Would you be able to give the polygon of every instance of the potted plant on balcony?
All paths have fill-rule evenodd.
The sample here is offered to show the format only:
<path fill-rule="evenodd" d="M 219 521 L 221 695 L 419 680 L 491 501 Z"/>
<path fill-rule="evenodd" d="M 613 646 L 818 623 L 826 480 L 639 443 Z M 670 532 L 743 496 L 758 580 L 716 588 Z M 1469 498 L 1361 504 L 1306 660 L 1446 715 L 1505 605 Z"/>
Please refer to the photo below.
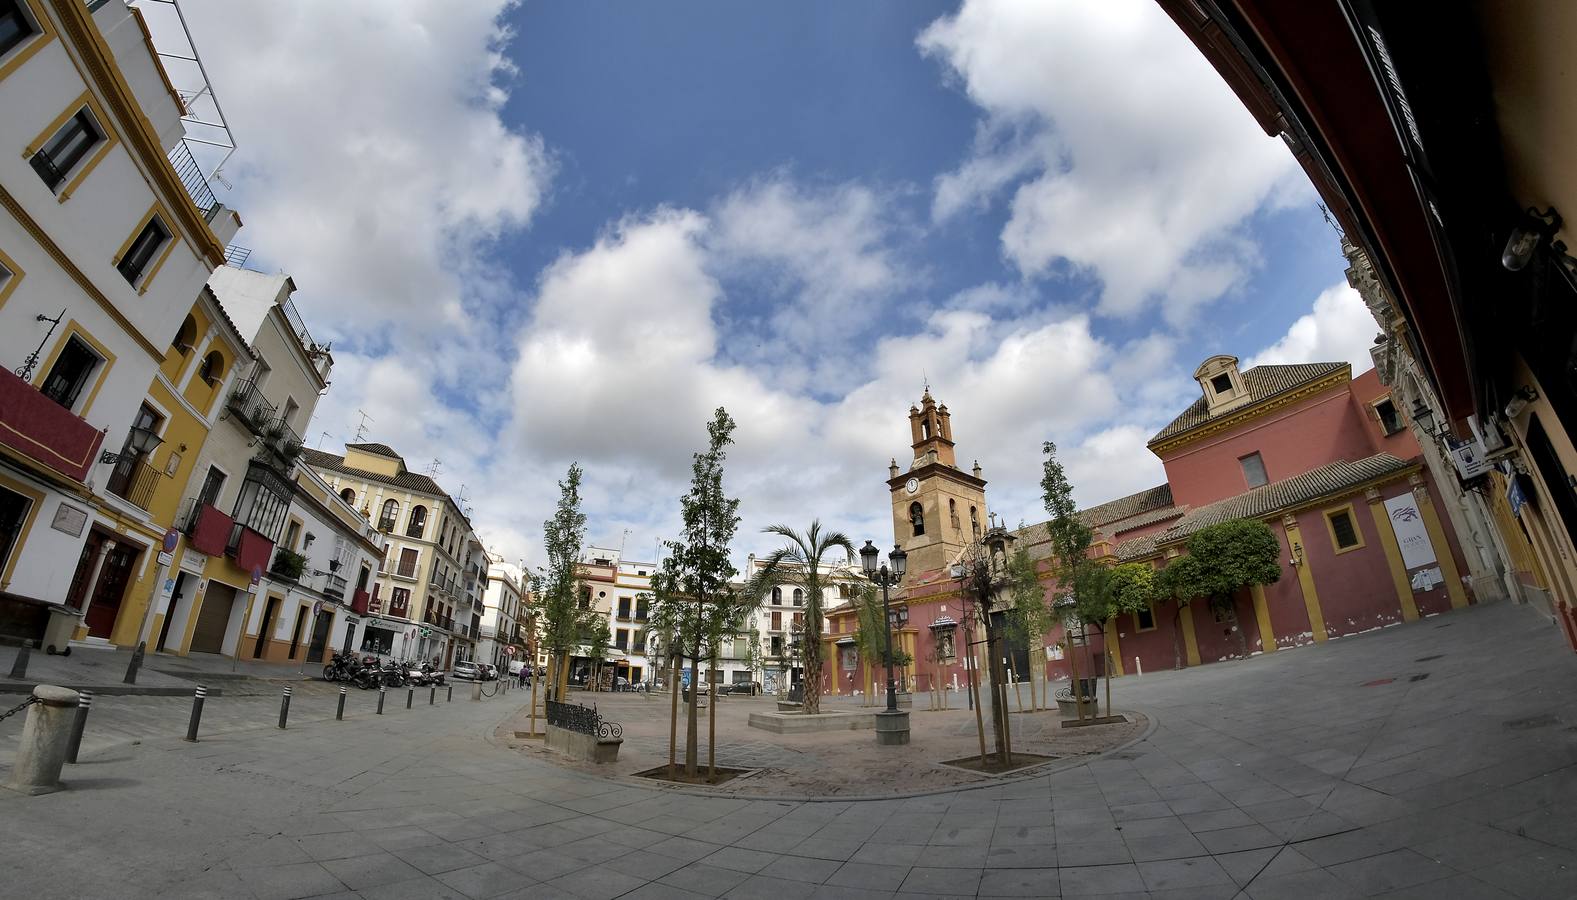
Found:
<path fill-rule="evenodd" d="M 280 577 L 293 581 L 299 579 L 306 567 L 307 559 L 304 555 L 295 552 L 286 548 L 280 547 L 276 552 L 271 568 L 271 573 Z"/>

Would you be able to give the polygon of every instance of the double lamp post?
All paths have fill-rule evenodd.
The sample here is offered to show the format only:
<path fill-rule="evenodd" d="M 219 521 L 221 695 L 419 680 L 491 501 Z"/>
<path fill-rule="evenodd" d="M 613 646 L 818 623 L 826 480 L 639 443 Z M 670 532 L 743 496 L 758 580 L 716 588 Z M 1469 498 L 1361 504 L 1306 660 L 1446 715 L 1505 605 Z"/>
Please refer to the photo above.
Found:
<path fill-rule="evenodd" d="M 879 560 L 879 550 L 868 539 L 860 551 L 862 567 L 867 579 L 881 587 L 885 629 L 886 709 L 876 714 L 878 743 L 882 745 L 896 745 L 909 743 L 909 713 L 898 708 L 896 692 L 892 631 L 893 619 L 890 606 L 889 588 L 897 585 L 906 573 L 907 554 L 897 545 L 888 555 L 891 566 Z"/>

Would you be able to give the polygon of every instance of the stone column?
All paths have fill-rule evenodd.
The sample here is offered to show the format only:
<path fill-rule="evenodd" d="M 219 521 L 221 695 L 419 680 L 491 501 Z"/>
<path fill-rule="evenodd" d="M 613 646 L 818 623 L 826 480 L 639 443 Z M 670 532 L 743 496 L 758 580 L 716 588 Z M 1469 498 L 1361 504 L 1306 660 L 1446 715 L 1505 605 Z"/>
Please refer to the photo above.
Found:
<path fill-rule="evenodd" d="M 117 545 L 116 540 L 110 539 L 104 541 L 94 562 L 88 578 L 82 599 L 82 605 L 78 612 L 78 627 L 86 630 L 86 615 L 92 604 L 105 561 L 108 555 Z"/>

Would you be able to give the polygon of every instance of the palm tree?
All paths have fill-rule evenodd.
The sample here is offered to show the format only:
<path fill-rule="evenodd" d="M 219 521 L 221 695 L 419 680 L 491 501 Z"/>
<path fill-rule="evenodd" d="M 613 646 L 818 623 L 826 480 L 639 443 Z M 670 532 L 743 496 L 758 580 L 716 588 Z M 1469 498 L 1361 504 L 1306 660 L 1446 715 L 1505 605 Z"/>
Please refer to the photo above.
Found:
<path fill-rule="evenodd" d="M 803 535 L 785 525 L 770 525 L 762 533 L 776 534 L 786 539 L 789 544 L 770 553 L 747 583 L 746 596 L 757 605 L 774 587 L 788 584 L 802 587 L 807 597 L 804 612 L 804 688 L 803 713 L 818 714 L 823 660 L 821 650 L 822 617 L 823 559 L 833 548 L 842 548 L 846 559 L 852 559 L 855 550 L 849 538 L 839 531 L 822 532 L 819 520 L 814 520 Z"/>

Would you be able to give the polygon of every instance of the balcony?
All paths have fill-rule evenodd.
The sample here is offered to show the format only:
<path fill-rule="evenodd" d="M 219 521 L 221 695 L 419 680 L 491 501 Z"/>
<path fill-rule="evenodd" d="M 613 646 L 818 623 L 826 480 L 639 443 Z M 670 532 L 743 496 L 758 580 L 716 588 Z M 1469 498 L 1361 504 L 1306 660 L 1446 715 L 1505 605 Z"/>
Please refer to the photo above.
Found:
<path fill-rule="evenodd" d="M 256 434 L 262 435 L 267 424 L 277 418 L 277 410 L 263 395 L 261 390 L 257 385 L 255 379 L 246 379 L 233 386 L 227 398 L 226 408 L 238 417 Z"/>
<path fill-rule="evenodd" d="M 85 483 L 97 459 L 104 435 L 83 419 L 42 394 L 30 384 L 7 369 L 0 369 L 0 425 L 0 443 L 45 468 L 61 473 L 74 482 Z"/>
<path fill-rule="evenodd" d="M 333 574 L 326 575 L 325 585 L 322 590 L 324 597 L 336 602 L 343 602 L 348 583 L 346 579 Z"/>
<path fill-rule="evenodd" d="M 186 531 L 192 548 L 210 556 L 225 554 L 234 523 L 232 517 L 209 504 L 194 505 L 193 513 L 187 521 Z"/>
<path fill-rule="evenodd" d="M 299 581 L 307 566 L 307 558 L 303 555 L 281 546 L 276 550 L 270 570 L 270 575 L 289 581 Z"/>
<path fill-rule="evenodd" d="M 353 592 L 351 607 L 352 612 L 364 615 L 369 612 L 370 602 L 370 595 L 366 590 L 358 589 Z"/>
<path fill-rule="evenodd" d="M 248 572 L 256 571 L 260 573 L 267 568 L 274 549 L 273 541 L 255 530 L 240 523 L 234 523 L 224 551 L 233 557 L 238 568 Z"/>
<path fill-rule="evenodd" d="M 147 464 L 145 457 L 141 454 L 123 453 L 113 469 L 106 485 L 106 490 L 144 510 L 148 509 L 153 495 L 163 475 L 160 471 Z"/>

